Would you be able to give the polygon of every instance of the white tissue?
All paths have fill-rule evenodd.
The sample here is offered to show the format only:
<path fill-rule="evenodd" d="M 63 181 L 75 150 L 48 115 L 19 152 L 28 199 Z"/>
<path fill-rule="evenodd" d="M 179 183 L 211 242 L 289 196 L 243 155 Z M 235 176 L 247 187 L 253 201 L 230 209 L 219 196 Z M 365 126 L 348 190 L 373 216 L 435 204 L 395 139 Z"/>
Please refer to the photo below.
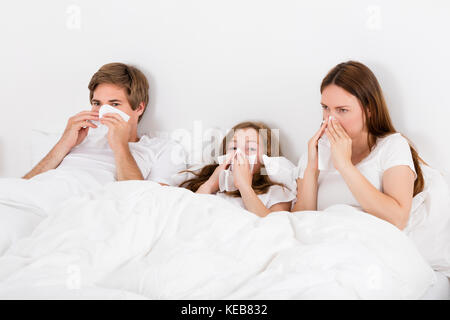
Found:
<path fill-rule="evenodd" d="M 103 105 L 102 105 L 99 110 L 99 118 L 101 118 L 107 113 L 115 113 L 120 115 L 124 121 L 128 121 L 130 117 L 129 115 L 122 111 L 107 104 Z"/>
<path fill-rule="evenodd" d="M 329 141 L 326 135 L 323 135 L 318 141 L 318 169 L 319 171 L 330 170 L 334 168 L 331 156 L 331 146 Z"/>
<path fill-rule="evenodd" d="M 230 191 L 235 191 L 238 189 L 235 185 L 232 171 L 227 169 L 222 171 L 219 176 L 219 189 L 221 192 Z"/>
<path fill-rule="evenodd" d="M 238 188 L 235 186 L 234 181 L 232 170 L 233 170 L 233 166 L 234 158 L 231 160 L 230 167 L 227 169 L 222 171 L 219 176 L 219 188 L 221 192 L 228 191 L 236 191 Z M 248 159 L 250 166 L 250 170 L 253 171 L 253 167 L 256 162 L 257 155 L 245 156 L 245 154 L 238 148 L 234 157 L 238 154 L 239 153 L 243 155 Z M 218 161 L 220 165 L 221 164 L 225 162 L 228 155 L 223 155 L 218 157 Z"/>
<path fill-rule="evenodd" d="M 108 127 L 98 121 L 90 120 L 91 123 L 95 124 L 98 128 L 89 128 L 88 134 L 83 143 L 86 147 L 87 146 L 98 148 L 107 148 L 108 146 L 107 136 L 108 132 Z M 120 110 L 109 105 L 105 104 L 99 110 L 99 118 L 101 118 L 107 113 L 115 113 L 120 115 L 125 121 L 129 120 L 130 116 Z"/>

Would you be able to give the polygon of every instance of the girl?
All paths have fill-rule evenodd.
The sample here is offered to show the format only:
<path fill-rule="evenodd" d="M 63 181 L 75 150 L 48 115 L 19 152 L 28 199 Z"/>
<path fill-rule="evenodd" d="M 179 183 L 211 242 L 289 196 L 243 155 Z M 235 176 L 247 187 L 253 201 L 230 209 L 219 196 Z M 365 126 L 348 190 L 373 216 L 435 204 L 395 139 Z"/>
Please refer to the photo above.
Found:
<path fill-rule="evenodd" d="M 391 120 L 379 83 L 369 68 L 358 62 L 351 61 L 336 65 L 322 81 L 320 90 L 324 121 L 319 130 L 308 142 L 308 152 L 300 160 L 300 170 L 297 182 L 297 201 L 291 211 L 314 210 L 322 210 L 334 204 L 346 204 L 355 206 L 366 212 L 391 223 L 402 230 L 407 226 L 413 196 L 423 190 L 424 182 L 419 162 L 423 162 L 416 151 L 402 135 L 396 132 Z M 326 170 L 318 171 L 318 141 L 324 134 L 329 141 L 331 154 L 332 166 Z"/>
<path fill-rule="evenodd" d="M 233 127 L 223 140 L 220 149 L 222 154 L 226 154 L 226 160 L 221 164 L 215 164 L 207 165 L 198 172 L 188 171 L 197 176 L 184 182 L 179 187 L 184 187 L 196 193 L 215 194 L 236 204 L 262 217 L 263 217 L 274 211 L 289 211 L 291 205 L 291 201 L 296 197 L 288 189 L 279 184 L 272 182 L 268 176 L 261 174 L 261 163 L 263 154 L 271 155 L 272 138 L 271 131 L 267 126 L 261 123 L 247 122 L 243 122 Z M 233 167 L 231 173 L 236 191 L 220 191 L 219 180 L 232 163 Z M 251 168 L 248 157 L 255 157 L 255 162 Z"/>

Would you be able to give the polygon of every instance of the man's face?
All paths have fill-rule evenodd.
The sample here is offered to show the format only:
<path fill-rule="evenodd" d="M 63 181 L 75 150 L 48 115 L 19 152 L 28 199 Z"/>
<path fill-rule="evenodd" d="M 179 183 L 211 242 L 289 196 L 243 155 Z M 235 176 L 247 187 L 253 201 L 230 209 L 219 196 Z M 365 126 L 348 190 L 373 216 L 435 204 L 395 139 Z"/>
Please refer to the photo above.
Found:
<path fill-rule="evenodd" d="M 128 101 L 125 89 L 113 84 L 103 83 L 98 85 L 94 91 L 93 97 L 91 102 L 92 106 L 91 111 L 99 111 L 100 107 L 105 104 L 108 104 L 124 112 L 130 116 L 129 123 L 137 125 L 139 116 L 142 114 L 144 109 L 142 105 L 141 105 L 134 111 Z"/>

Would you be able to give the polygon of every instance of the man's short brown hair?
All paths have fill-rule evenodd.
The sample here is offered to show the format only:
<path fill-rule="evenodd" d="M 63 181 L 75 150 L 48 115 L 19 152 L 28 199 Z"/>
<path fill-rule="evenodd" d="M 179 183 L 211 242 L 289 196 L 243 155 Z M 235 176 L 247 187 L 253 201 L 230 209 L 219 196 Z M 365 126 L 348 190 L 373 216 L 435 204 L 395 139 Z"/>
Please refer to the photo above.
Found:
<path fill-rule="evenodd" d="M 127 98 L 133 110 L 136 110 L 141 102 L 143 102 L 146 110 L 149 99 L 149 85 L 147 79 L 143 73 L 135 67 L 121 63 L 110 63 L 102 66 L 92 77 L 89 83 L 88 87 L 90 91 L 90 101 L 92 101 L 94 92 L 96 88 L 99 84 L 106 83 L 113 84 L 125 89 L 126 89 Z M 139 122 L 143 115 L 143 113 L 139 118 Z"/>

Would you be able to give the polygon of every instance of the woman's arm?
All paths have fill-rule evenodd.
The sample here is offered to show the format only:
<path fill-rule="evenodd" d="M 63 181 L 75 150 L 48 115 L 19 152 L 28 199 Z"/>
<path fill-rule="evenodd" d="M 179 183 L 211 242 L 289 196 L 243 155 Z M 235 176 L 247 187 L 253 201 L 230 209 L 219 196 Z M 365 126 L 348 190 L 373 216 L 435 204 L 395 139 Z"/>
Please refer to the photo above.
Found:
<path fill-rule="evenodd" d="M 297 201 L 291 211 L 317 210 L 317 201 L 318 181 L 319 171 L 307 167 L 304 173 L 303 179 L 297 179 Z"/>
<path fill-rule="evenodd" d="M 406 227 L 409 217 L 409 213 L 411 208 L 414 188 L 414 174 L 408 166 L 395 166 L 385 171 L 383 175 L 383 193 L 373 186 L 355 166 L 352 165 L 345 168 L 342 168 L 340 172 L 350 190 L 364 211 L 391 223 L 402 230 Z"/>
<path fill-rule="evenodd" d="M 317 203 L 318 181 L 319 172 L 318 167 L 318 141 L 323 134 L 329 119 L 325 119 L 320 128 L 312 138 L 308 141 L 308 156 L 306 169 L 302 178 L 297 179 L 297 201 L 291 211 L 317 210 Z"/>
<path fill-rule="evenodd" d="M 393 167 L 384 172 L 382 179 L 383 192 L 380 191 L 371 184 L 352 163 L 351 159 L 352 147 L 352 140 L 338 122 L 332 121 L 332 125 L 327 128 L 326 133 L 330 141 L 332 157 L 334 166 L 338 170 L 355 198 L 361 206 L 364 211 L 386 221 L 391 223 L 402 230 L 406 227 L 408 220 L 412 202 L 414 183 L 414 172 L 407 166 L 402 165 Z"/>

